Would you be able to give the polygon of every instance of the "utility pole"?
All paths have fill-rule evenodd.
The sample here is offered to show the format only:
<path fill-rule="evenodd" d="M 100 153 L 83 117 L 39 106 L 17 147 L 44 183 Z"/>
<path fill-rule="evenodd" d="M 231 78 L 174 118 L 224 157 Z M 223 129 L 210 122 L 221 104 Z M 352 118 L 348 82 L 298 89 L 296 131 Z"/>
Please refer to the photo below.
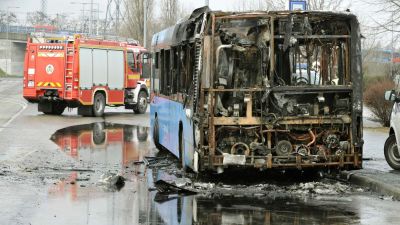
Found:
<path fill-rule="evenodd" d="M 90 15 L 89 30 L 89 34 L 92 35 L 93 33 L 93 0 L 91 0 L 90 5 Z"/>
<path fill-rule="evenodd" d="M 390 76 L 393 80 L 394 78 L 394 67 L 393 62 L 394 64 L 393 60 L 394 56 L 394 23 L 393 19 L 394 15 L 394 12 L 392 12 L 391 17 L 392 28 L 391 35 L 391 52 L 390 69 Z"/>
<path fill-rule="evenodd" d="M 144 22 L 143 26 L 144 30 L 143 33 L 144 31 L 143 38 L 143 45 L 145 49 L 147 46 L 147 1 L 145 0 L 143 0 L 143 7 L 144 13 L 143 24 Z"/>
<path fill-rule="evenodd" d="M 82 31 L 80 32 L 85 32 L 86 29 L 84 28 L 83 24 L 86 23 L 85 20 L 85 5 L 90 5 L 89 30 L 88 34 L 93 34 L 94 32 L 94 18 L 93 13 L 94 15 L 94 10 L 93 5 L 97 5 L 97 11 L 100 11 L 99 10 L 99 3 L 94 3 L 93 0 L 89 1 L 91 2 L 70 2 L 70 4 L 78 4 L 82 5 L 82 17 L 81 21 Z M 98 19 L 99 19 L 97 15 L 96 26 L 97 28 Z M 97 12 L 98 15 L 99 12 Z"/>
<path fill-rule="evenodd" d="M 7 55 L 6 64 L 6 69 L 5 73 L 8 74 L 9 67 L 8 64 L 8 60 L 9 58 L 11 63 L 11 40 L 9 40 L 10 24 L 11 23 L 10 18 L 11 14 L 10 13 L 10 9 L 17 9 L 21 7 L 7 7 L 7 11 L 6 15 L 7 21 L 7 31 L 6 35 L 9 45 L 6 51 Z"/>
<path fill-rule="evenodd" d="M 205 0 L 205 6 L 209 6 L 209 0 Z"/>

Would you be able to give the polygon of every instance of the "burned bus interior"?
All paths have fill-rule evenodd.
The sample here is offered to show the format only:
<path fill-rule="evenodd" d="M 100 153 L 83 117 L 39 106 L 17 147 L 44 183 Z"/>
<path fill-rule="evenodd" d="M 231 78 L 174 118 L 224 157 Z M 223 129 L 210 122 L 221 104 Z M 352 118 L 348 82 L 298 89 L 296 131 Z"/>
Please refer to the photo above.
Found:
<path fill-rule="evenodd" d="M 200 154 L 202 169 L 219 169 L 231 166 L 247 166 L 261 168 L 299 168 L 316 167 L 361 168 L 362 146 L 362 85 L 360 51 L 360 34 L 356 16 L 345 13 L 321 12 L 255 12 L 243 13 L 209 12 L 206 7 L 194 12 L 189 19 L 163 32 L 153 40 L 155 78 L 159 80 L 154 91 L 175 101 L 182 102 L 185 108 L 193 110 L 195 148 Z"/>

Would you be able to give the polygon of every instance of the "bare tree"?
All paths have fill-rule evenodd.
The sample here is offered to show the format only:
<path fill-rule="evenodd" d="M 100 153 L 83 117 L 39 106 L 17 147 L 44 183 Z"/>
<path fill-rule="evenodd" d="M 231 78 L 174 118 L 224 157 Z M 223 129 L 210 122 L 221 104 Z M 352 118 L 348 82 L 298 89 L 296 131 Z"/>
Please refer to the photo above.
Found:
<path fill-rule="evenodd" d="M 144 26 L 143 28 L 144 22 L 144 4 L 146 4 L 147 14 L 147 37 L 151 37 L 154 29 L 153 28 L 154 17 L 153 16 L 153 7 L 154 3 L 153 0 L 125 0 L 125 6 L 126 14 L 125 21 L 121 35 L 134 38 L 142 43 L 144 42 L 143 38 L 144 30 Z M 145 40 L 149 43 L 151 40 Z"/>
<path fill-rule="evenodd" d="M 233 8 L 237 11 L 241 11 L 262 10 L 287 10 L 289 5 L 289 0 L 238 0 Z M 351 5 L 347 4 L 345 0 L 309 0 L 307 6 L 307 10 L 343 10 L 347 9 Z"/>
<path fill-rule="evenodd" d="M 168 27 L 174 25 L 177 21 L 179 17 L 179 12 L 180 7 L 179 5 L 179 1 L 175 0 L 162 0 L 161 3 L 161 15 L 160 20 L 162 24 L 163 27 Z"/>
<path fill-rule="evenodd" d="M 347 9 L 351 5 L 347 4 L 346 4 L 345 0 L 308 0 L 307 9 L 308 10 L 343 10 Z M 283 10 L 288 8 L 289 2 L 288 0 L 264 0 L 264 8 L 268 9 L 269 10 Z"/>
<path fill-rule="evenodd" d="M 41 25 L 48 24 L 50 20 L 48 16 L 42 12 L 40 11 L 34 11 L 36 12 L 29 13 L 27 16 L 27 21 L 29 21 L 29 24 L 33 26 L 37 25 Z"/>
<path fill-rule="evenodd" d="M 4 11 L 5 12 L 1 11 L 0 12 L 0 25 L 5 25 L 9 24 L 14 23 L 17 21 L 17 17 L 15 13 L 10 12 L 8 13 Z"/>
<path fill-rule="evenodd" d="M 396 35 L 400 35 L 400 14 L 398 13 L 400 10 L 400 0 L 383 0 L 373 1 L 365 0 L 365 2 L 370 4 L 377 8 L 376 12 L 380 14 L 380 18 L 385 18 L 382 20 L 375 20 L 375 22 L 378 26 L 376 27 L 380 28 L 381 32 L 386 32 L 388 31 L 396 33 Z"/>

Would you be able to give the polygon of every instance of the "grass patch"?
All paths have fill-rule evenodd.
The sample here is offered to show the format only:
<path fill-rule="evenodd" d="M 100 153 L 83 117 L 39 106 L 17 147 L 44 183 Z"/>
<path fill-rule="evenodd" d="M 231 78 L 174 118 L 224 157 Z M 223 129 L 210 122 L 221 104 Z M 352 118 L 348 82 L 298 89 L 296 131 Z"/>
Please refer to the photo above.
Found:
<path fill-rule="evenodd" d="M 0 68 L 0 77 L 8 76 L 7 75 L 7 73 Z"/>

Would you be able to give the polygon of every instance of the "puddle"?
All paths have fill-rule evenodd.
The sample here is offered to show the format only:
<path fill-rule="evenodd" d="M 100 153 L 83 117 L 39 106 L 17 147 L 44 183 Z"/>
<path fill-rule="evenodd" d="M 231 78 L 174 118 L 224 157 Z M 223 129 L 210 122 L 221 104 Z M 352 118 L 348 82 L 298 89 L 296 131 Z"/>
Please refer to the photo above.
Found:
<path fill-rule="evenodd" d="M 118 165 L 125 166 L 134 161 L 140 161 L 149 151 L 149 128 L 137 126 L 120 124 L 116 124 L 101 122 L 96 123 L 73 126 L 61 129 L 55 132 L 50 139 L 57 144 L 59 149 L 75 159 L 85 162 L 89 162 L 100 163 L 106 165 Z"/>
<path fill-rule="evenodd" d="M 328 182 L 324 179 L 300 181 L 297 178 L 288 182 L 273 182 L 274 178 L 265 176 L 249 182 L 245 179 L 237 184 L 233 182 L 224 182 L 224 177 L 203 178 L 193 182 L 193 186 L 199 190 L 206 189 L 211 190 L 192 195 L 186 195 L 174 193 L 162 194 L 154 186 L 155 181 L 164 173 L 177 172 L 173 175 L 181 177 L 180 170 L 176 168 L 174 159 L 170 156 L 159 156 L 151 141 L 148 128 L 118 124 L 96 123 L 70 127 L 59 130 L 51 136 L 51 140 L 58 145 L 61 150 L 81 164 L 83 168 L 89 168 L 95 172 L 73 171 L 49 187 L 41 204 L 30 213 L 29 224 L 114 224 L 118 225 L 133 224 L 168 224 L 172 225 L 185 224 L 313 224 L 360 224 L 395 223 L 398 219 L 398 202 L 384 201 L 371 197 L 360 192 L 348 191 L 349 186 L 336 182 Z M 97 183 L 107 173 L 120 174 L 126 179 L 122 189 L 110 190 Z M 286 179 L 287 174 L 276 175 Z M 146 160 L 147 155 L 153 157 Z M 381 210 L 375 210 L 378 205 Z M 246 173 L 243 177 L 250 176 Z M 242 179 L 240 175 L 236 179 Z"/>

